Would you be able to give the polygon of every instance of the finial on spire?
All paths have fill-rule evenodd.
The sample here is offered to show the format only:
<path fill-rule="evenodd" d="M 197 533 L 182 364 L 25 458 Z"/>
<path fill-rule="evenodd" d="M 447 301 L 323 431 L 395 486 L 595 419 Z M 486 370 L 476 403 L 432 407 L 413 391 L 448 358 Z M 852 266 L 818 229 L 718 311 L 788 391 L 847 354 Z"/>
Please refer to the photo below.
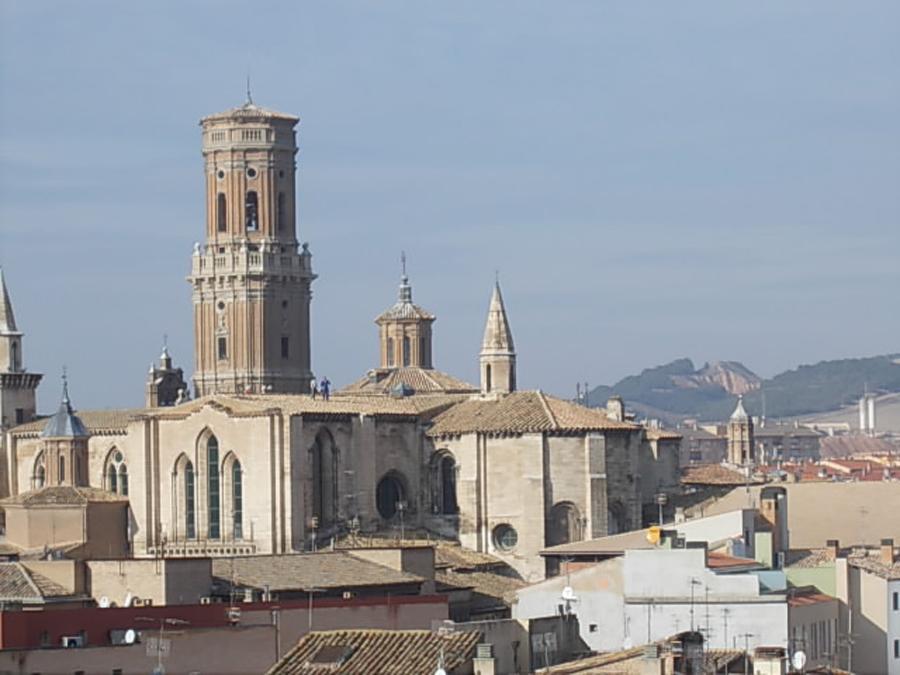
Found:
<path fill-rule="evenodd" d="M 401 274 L 403 279 L 406 279 L 407 277 L 406 256 L 405 251 L 401 250 Z"/>
<path fill-rule="evenodd" d="M 70 401 L 69 397 L 68 388 L 67 368 L 66 365 L 63 365 L 62 370 L 63 395 L 62 398 L 63 403 L 68 405 Z"/>
<path fill-rule="evenodd" d="M 495 285 L 499 285 L 499 269 L 495 269 Z"/>
<path fill-rule="evenodd" d="M 251 92 L 250 77 L 249 67 L 248 69 L 246 79 L 246 94 L 247 98 L 246 103 L 251 106 L 253 103 Z"/>

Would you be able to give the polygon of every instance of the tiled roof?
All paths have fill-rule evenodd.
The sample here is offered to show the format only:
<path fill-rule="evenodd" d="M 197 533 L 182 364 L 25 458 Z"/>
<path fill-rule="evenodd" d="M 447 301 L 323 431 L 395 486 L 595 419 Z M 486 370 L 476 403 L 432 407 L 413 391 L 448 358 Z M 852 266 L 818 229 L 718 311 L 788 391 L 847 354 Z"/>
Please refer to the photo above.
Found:
<path fill-rule="evenodd" d="M 713 485 L 746 485 L 747 477 L 740 472 L 720 464 L 702 464 L 689 466 L 682 468 L 681 483 L 686 484 Z M 750 484 L 760 482 L 751 477 Z"/>
<path fill-rule="evenodd" d="M 140 409 L 123 409 L 121 410 L 110 410 L 80 411 L 78 417 L 91 435 L 106 431 L 124 431 L 128 423 L 144 411 Z M 14 427 L 12 433 L 32 433 L 36 434 L 42 432 L 47 423 L 47 418 L 45 417 Z"/>
<path fill-rule="evenodd" d="M 612 420 L 601 410 L 586 407 L 550 396 L 538 391 L 521 391 L 498 398 L 475 398 L 462 402 L 437 416 L 428 434 L 432 436 L 455 435 L 474 432 L 493 434 L 509 434 L 543 432 L 630 430 L 640 429 L 637 425 Z"/>
<path fill-rule="evenodd" d="M 777 438 L 781 437 L 796 438 L 807 438 L 824 437 L 824 434 L 805 426 L 800 426 L 781 424 L 768 424 L 754 429 L 754 437 L 759 439 L 766 438 Z"/>
<path fill-rule="evenodd" d="M 301 638 L 297 645 L 268 671 L 268 675 L 427 675 L 435 672 L 442 654 L 444 669 L 450 673 L 464 666 L 474 655 L 475 646 L 481 638 L 480 632 L 456 632 L 445 635 L 423 630 L 391 631 L 387 630 L 346 630 L 312 633 Z"/>
<path fill-rule="evenodd" d="M 335 396 L 342 396 L 350 394 L 381 395 L 389 395 L 398 387 L 406 387 L 416 394 L 448 393 L 469 394 L 477 392 L 478 388 L 441 371 L 416 367 L 404 367 L 374 371 L 337 392 Z"/>
<path fill-rule="evenodd" d="M 10 505 L 16 504 L 29 506 L 40 505 L 80 505 L 97 502 L 127 502 L 128 498 L 105 490 L 89 487 L 64 486 L 49 486 L 25 492 L 0 500 L 1 504 Z"/>
<path fill-rule="evenodd" d="M 786 556 L 785 567 L 796 568 L 816 568 L 834 564 L 834 557 L 830 549 L 820 548 L 816 549 L 794 549 L 789 551 Z"/>
<path fill-rule="evenodd" d="M 839 436 L 824 436 L 820 442 L 820 454 L 823 458 L 830 457 L 843 457 L 866 453 L 898 453 L 898 446 L 884 439 L 874 438 L 858 435 L 841 435 Z"/>
<path fill-rule="evenodd" d="M 43 575 L 29 571 L 23 564 L 16 562 L 1 562 L 0 567 L 0 601 L 40 602 L 47 598 L 67 596 L 72 595 L 67 589 L 49 579 Z"/>
<path fill-rule="evenodd" d="M 644 432 L 649 440 L 680 440 L 683 436 L 678 432 L 666 429 L 654 428 L 649 428 Z"/>
<path fill-rule="evenodd" d="M 438 571 L 435 577 L 439 583 L 450 587 L 461 588 L 470 588 L 476 593 L 491 599 L 496 605 L 507 607 L 516 599 L 516 591 L 527 585 L 525 581 L 493 572 L 460 572 L 447 569 Z"/>
<path fill-rule="evenodd" d="M 751 568 L 755 569 L 765 567 L 754 559 L 733 556 L 717 551 L 710 551 L 707 555 L 707 567 L 712 570 L 717 570 L 724 571 Z"/>
<path fill-rule="evenodd" d="M 213 576 L 224 582 L 233 583 L 238 586 L 260 589 L 268 587 L 271 591 L 298 591 L 312 588 L 333 589 L 412 584 L 420 584 L 425 580 L 421 577 L 357 558 L 343 551 L 317 553 L 219 558 L 213 558 Z"/>
<path fill-rule="evenodd" d="M 819 592 L 813 587 L 805 587 L 794 589 L 789 593 L 788 600 L 789 607 L 796 607 L 809 606 L 826 602 L 837 601 L 835 597 Z"/>
<path fill-rule="evenodd" d="M 855 551 L 848 556 L 848 563 L 853 566 L 867 571 L 883 579 L 890 580 L 900 580 L 900 558 L 894 550 L 894 564 L 887 564 L 881 560 L 881 551 L 877 548 L 869 548 Z"/>

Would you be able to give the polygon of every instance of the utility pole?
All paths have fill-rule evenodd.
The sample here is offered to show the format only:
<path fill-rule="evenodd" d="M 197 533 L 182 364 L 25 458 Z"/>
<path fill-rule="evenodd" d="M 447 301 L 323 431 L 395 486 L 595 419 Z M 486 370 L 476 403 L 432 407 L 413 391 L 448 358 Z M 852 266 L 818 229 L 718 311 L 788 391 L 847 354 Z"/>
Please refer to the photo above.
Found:
<path fill-rule="evenodd" d="M 724 648 L 727 649 L 728 637 L 728 616 L 730 611 L 727 607 L 722 610 L 723 624 L 723 631 L 724 635 L 723 642 Z"/>
<path fill-rule="evenodd" d="M 743 637 L 745 642 L 744 665 L 744 674 L 749 675 L 749 665 L 750 661 L 749 654 L 749 639 L 752 637 L 756 637 L 756 635 L 751 633 L 744 633 L 735 637 Z"/>
<path fill-rule="evenodd" d="M 690 577 L 690 582 L 691 591 L 690 600 L 690 628 L 691 632 L 695 631 L 694 611 L 695 593 L 695 586 L 701 585 L 700 581 L 694 577 Z"/>
<path fill-rule="evenodd" d="M 321 588 L 312 587 L 312 588 L 307 589 L 308 597 L 308 632 L 312 633 L 313 623 L 313 593 L 321 593 L 325 590 Z"/>

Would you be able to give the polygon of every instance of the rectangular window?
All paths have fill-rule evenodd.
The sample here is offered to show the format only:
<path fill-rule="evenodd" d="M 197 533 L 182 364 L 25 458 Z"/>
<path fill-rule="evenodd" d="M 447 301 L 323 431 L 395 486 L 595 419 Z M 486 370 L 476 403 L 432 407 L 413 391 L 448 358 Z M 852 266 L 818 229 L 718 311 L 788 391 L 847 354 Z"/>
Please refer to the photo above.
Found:
<path fill-rule="evenodd" d="M 284 360 L 289 358 L 289 337 L 283 336 L 281 339 L 281 356 Z"/>
<path fill-rule="evenodd" d="M 285 196 L 283 192 L 279 192 L 277 198 L 276 226 L 278 231 L 282 231 L 284 227 L 285 215 Z"/>
<path fill-rule="evenodd" d="M 227 359 L 227 337 L 217 337 L 217 351 L 219 359 Z"/>
<path fill-rule="evenodd" d="M 259 231 L 258 208 L 258 199 L 256 191 L 249 191 L 246 193 L 245 208 L 245 229 L 248 231 Z"/>
<path fill-rule="evenodd" d="M 227 206 L 226 195 L 223 193 L 218 193 L 216 207 L 217 231 L 220 232 L 226 232 L 227 228 Z"/>
<path fill-rule="evenodd" d="M 895 659 L 900 658 L 900 639 L 895 639 L 893 644 L 894 648 L 894 657 Z"/>
<path fill-rule="evenodd" d="M 25 421 L 25 411 L 21 408 L 17 408 L 15 411 L 16 424 L 23 424 Z M 896 608 L 896 599 L 897 593 L 894 594 L 895 600 L 895 610 Z"/>
<path fill-rule="evenodd" d="M 900 610 L 900 593 L 894 591 L 893 596 L 893 610 L 896 611 Z"/>

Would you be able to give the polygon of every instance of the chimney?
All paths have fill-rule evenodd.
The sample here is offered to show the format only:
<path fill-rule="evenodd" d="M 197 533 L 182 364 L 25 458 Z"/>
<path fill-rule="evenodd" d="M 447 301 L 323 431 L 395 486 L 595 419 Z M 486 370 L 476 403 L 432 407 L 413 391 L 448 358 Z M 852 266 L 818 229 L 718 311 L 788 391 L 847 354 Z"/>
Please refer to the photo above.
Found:
<path fill-rule="evenodd" d="M 496 671 L 496 664 L 493 652 L 493 648 L 492 644 L 484 643 L 480 643 L 476 645 L 476 652 L 473 661 L 473 668 L 476 675 L 495 675 Z"/>
<path fill-rule="evenodd" d="M 891 538 L 885 538 L 881 540 L 880 551 L 880 562 L 885 565 L 891 566 L 895 563 L 894 548 L 894 540 Z"/>
<path fill-rule="evenodd" d="M 624 421 L 625 417 L 625 408 L 623 400 L 620 396 L 613 396 L 608 399 L 606 407 L 606 413 L 608 418 L 614 421 Z"/>
<path fill-rule="evenodd" d="M 830 560 L 835 560 L 838 558 L 840 550 L 839 540 L 834 539 L 826 540 L 826 546 Z"/>

